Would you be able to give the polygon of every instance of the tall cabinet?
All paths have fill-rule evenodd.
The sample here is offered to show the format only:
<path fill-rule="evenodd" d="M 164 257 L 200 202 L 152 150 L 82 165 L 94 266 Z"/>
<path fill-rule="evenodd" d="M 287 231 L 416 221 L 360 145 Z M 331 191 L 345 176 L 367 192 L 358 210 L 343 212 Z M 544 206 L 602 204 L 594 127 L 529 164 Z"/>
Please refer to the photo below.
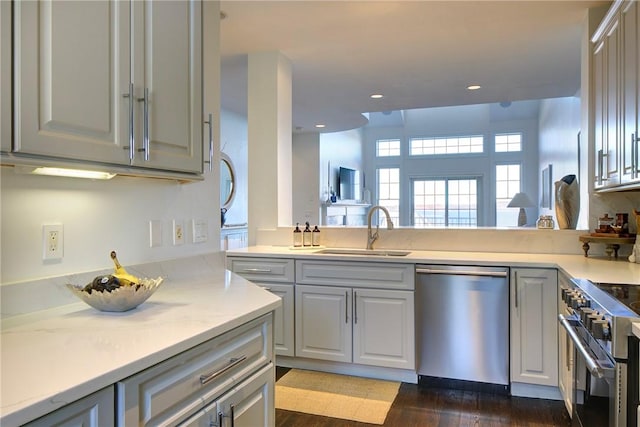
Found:
<path fill-rule="evenodd" d="M 14 135 L 12 151 L 21 155 L 191 173 L 202 173 L 203 163 L 202 2 L 198 0 L 180 1 L 123 1 L 112 0 L 96 2 L 56 2 L 44 1 L 14 2 Z"/>
<path fill-rule="evenodd" d="M 558 340 L 557 317 L 557 269 L 535 269 L 513 268 L 511 274 L 511 370 L 512 392 L 514 382 L 519 383 L 558 387 Z"/>
<path fill-rule="evenodd" d="M 640 32 L 637 27 L 640 22 L 638 2 L 617 0 L 613 5 L 592 38 L 593 48 L 592 54 L 593 62 L 592 84 L 594 93 L 593 101 L 594 123 L 594 156 L 595 164 L 594 189 L 612 189 L 640 185 L 640 157 L 639 153 L 640 135 L 640 110 L 639 106 L 640 94 L 640 68 L 639 64 Z"/>

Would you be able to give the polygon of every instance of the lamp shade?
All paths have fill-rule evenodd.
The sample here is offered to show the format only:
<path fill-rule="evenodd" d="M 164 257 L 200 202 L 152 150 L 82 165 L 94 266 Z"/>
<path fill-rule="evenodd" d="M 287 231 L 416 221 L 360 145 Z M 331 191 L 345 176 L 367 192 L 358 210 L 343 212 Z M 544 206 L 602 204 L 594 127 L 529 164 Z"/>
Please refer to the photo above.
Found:
<path fill-rule="evenodd" d="M 527 195 L 526 193 L 520 192 L 515 194 L 515 195 L 512 199 L 506 207 L 524 208 L 528 208 L 536 206 Z"/>

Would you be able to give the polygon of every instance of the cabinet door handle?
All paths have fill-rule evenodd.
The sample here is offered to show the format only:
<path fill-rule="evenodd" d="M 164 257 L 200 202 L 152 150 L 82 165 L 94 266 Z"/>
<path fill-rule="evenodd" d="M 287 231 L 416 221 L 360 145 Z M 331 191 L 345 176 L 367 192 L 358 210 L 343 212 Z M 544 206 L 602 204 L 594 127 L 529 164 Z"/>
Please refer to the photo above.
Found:
<path fill-rule="evenodd" d="M 271 269 L 259 268 L 247 268 L 242 270 L 243 272 L 252 273 L 271 273 L 272 270 Z"/>
<path fill-rule="evenodd" d="M 348 323 L 348 291 L 345 291 L 345 323 Z"/>
<path fill-rule="evenodd" d="M 231 405 L 230 408 L 230 409 L 231 427 L 235 427 L 235 405 Z"/>
<path fill-rule="evenodd" d="M 129 83 L 129 92 L 122 95 L 125 98 L 129 98 L 129 109 L 128 113 L 129 119 L 129 130 L 128 128 L 129 145 L 122 148 L 129 150 L 129 159 L 132 163 L 134 158 L 135 152 L 134 129 L 134 116 L 133 93 L 133 83 Z"/>
<path fill-rule="evenodd" d="M 217 426 L 210 424 L 210 427 L 222 427 L 223 419 L 224 416 L 222 412 L 218 412 L 218 424 Z"/>
<path fill-rule="evenodd" d="M 355 290 L 353 293 L 353 298 L 354 316 L 354 323 L 357 324 L 357 293 Z"/>
<path fill-rule="evenodd" d="M 212 171 L 213 167 L 213 126 L 212 113 L 208 113 L 208 121 L 203 122 L 208 125 L 208 130 L 209 152 L 209 160 L 205 160 L 204 163 L 208 163 L 209 165 L 209 171 Z"/>
<path fill-rule="evenodd" d="M 267 291 L 271 291 L 271 287 L 263 286 L 259 286 L 260 288 L 265 290 Z"/>
<path fill-rule="evenodd" d="M 631 133 L 631 143 L 630 148 L 631 154 L 631 178 L 635 178 L 636 169 L 635 166 L 635 146 L 634 148 L 635 142 L 635 137 L 634 133 Z M 626 164 L 622 166 L 626 167 Z"/>
<path fill-rule="evenodd" d="M 518 306 L 518 271 L 515 271 L 514 274 L 514 287 L 515 297 L 514 305 L 517 310 Z"/>
<path fill-rule="evenodd" d="M 149 93 L 148 88 L 145 88 L 143 98 L 139 98 L 138 101 L 143 103 L 143 147 L 137 150 L 144 153 L 144 161 L 149 161 Z"/>
<path fill-rule="evenodd" d="M 246 360 L 246 354 L 238 358 L 231 358 L 228 365 L 221 369 L 217 371 L 210 374 L 201 375 L 199 379 L 201 384 L 204 385 L 236 366 Z"/>

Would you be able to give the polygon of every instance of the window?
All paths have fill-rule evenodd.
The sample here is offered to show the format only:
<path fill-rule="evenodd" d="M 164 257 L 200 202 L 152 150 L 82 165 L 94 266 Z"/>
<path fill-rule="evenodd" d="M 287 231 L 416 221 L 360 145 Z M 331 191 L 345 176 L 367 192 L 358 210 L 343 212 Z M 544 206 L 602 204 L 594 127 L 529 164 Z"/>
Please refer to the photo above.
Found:
<path fill-rule="evenodd" d="M 378 204 L 387 208 L 390 214 L 391 218 L 395 225 L 399 224 L 400 189 L 400 172 L 399 168 L 379 168 L 377 171 L 378 193 Z M 378 215 L 378 224 L 383 225 L 386 220 L 384 216 Z"/>
<path fill-rule="evenodd" d="M 484 139 L 482 135 L 476 135 L 474 136 L 427 138 L 429 139 L 414 138 L 410 139 L 410 155 L 430 155 L 453 154 L 484 153 Z"/>
<path fill-rule="evenodd" d="M 376 140 L 376 157 L 381 157 L 400 156 L 400 139 L 387 139 L 383 140 Z"/>
<path fill-rule="evenodd" d="M 501 165 L 496 165 L 496 226 L 500 227 L 509 226 L 513 226 L 517 224 L 518 209 L 508 208 L 507 205 L 516 193 L 520 192 L 521 185 L 520 170 L 520 164 L 503 164 Z"/>
<path fill-rule="evenodd" d="M 432 226 L 477 226 L 478 220 L 477 216 L 478 208 L 478 180 L 474 178 L 445 178 L 441 179 L 413 180 L 413 222 L 415 226 L 425 227 Z"/>
<path fill-rule="evenodd" d="M 518 152 L 522 151 L 522 133 L 511 133 L 507 134 L 495 134 L 495 152 Z"/>

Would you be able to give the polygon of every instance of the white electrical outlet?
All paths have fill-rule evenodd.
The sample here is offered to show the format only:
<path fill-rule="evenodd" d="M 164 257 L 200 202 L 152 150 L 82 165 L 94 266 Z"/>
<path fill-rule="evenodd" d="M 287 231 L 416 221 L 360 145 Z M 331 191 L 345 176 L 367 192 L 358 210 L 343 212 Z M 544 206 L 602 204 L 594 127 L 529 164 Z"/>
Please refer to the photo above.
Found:
<path fill-rule="evenodd" d="M 182 245 L 184 242 L 184 231 L 183 222 L 181 221 L 173 220 L 173 244 L 176 245 Z"/>
<path fill-rule="evenodd" d="M 202 219 L 192 220 L 193 242 L 198 243 L 206 242 L 208 239 L 208 232 L 207 221 Z"/>
<path fill-rule="evenodd" d="M 64 240 L 63 229 L 63 224 L 48 224 L 43 226 L 43 260 L 59 260 L 63 258 L 63 244 Z"/>

